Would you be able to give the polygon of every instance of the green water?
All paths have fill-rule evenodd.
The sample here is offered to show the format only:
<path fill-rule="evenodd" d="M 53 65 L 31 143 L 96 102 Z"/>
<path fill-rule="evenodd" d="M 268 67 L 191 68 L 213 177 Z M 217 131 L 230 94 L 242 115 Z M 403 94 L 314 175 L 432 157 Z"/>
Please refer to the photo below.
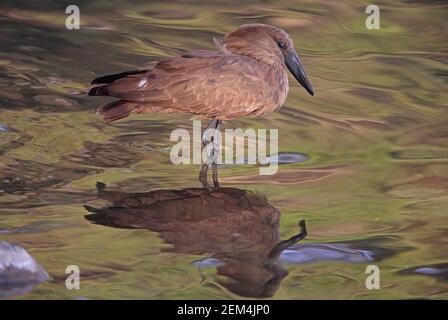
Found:
<path fill-rule="evenodd" d="M 33 299 L 53 298 L 224 299 L 260 297 L 280 299 L 369 299 L 448 298 L 448 6 L 446 1 L 380 1 L 381 30 L 369 30 L 364 26 L 366 1 L 166 1 L 80 1 L 81 30 L 65 30 L 65 1 L 7 1 L 2 1 L 0 17 L 0 239 L 23 246 L 53 277 L 18 298 Z M 187 193 L 199 188 L 198 165 L 173 166 L 169 160 L 170 132 L 177 127 L 191 129 L 191 120 L 186 116 L 155 115 L 133 116 L 107 126 L 95 114 L 96 107 L 110 100 L 85 96 L 90 82 L 95 76 L 134 69 L 146 63 L 197 49 L 213 49 L 212 36 L 221 36 L 248 22 L 269 23 L 285 29 L 292 35 L 316 94 L 312 98 L 291 78 L 291 91 L 283 109 L 263 119 L 244 119 L 224 123 L 224 128 L 279 128 L 279 152 L 307 154 L 306 162 L 282 164 L 274 176 L 260 176 L 256 165 L 244 165 L 219 168 L 221 187 L 237 189 L 223 203 L 235 205 L 225 223 L 218 219 L 205 228 L 200 222 L 220 208 L 195 202 L 166 202 L 159 207 L 144 203 L 144 199 L 182 188 Z M 278 241 L 290 238 L 300 231 L 297 223 L 304 218 L 309 232 L 306 238 L 288 250 L 293 253 L 308 248 L 316 259 L 288 262 L 286 251 L 272 267 L 265 267 L 266 254 Z M 330 259 L 314 247 L 320 244 L 329 247 L 342 246 L 354 255 L 364 253 L 367 258 L 350 260 L 349 255 Z M 78 265 L 81 271 L 81 290 L 65 289 L 66 265 Z M 381 269 L 381 290 L 366 290 L 366 267 L 372 263 Z M 106 217 L 100 221 L 85 218 L 85 205 L 104 209 Z M 106 183 L 105 197 L 97 194 L 95 182 Z M 177 218 L 185 212 L 195 215 L 191 221 Z M 110 223 L 108 212 L 120 222 Z M 171 219 L 163 214 L 170 211 L 177 219 Z M 192 206 L 182 212 L 181 205 Z M 272 278 L 270 287 L 263 285 Z"/>

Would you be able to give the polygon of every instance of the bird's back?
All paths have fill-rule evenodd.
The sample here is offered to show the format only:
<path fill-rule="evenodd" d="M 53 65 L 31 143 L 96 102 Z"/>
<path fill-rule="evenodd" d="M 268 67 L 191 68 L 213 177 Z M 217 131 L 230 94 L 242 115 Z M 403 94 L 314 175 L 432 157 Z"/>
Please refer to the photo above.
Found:
<path fill-rule="evenodd" d="M 263 115 L 278 109 L 285 101 L 288 90 L 288 81 L 286 69 L 283 65 L 269 65 L 247 56 L 215 51 L 197 51 L 182 56 L 161 61 L 154 65 L 151 69 L 126 72 L 119 74 L 106 76 L 95 79 L 91 84 L 98 85 L 90 90 L 89 95 L 99 95 L 110 96 L 121 99 L 100 108 L 99 112 L 105 121 L 114 121 L 132 113 L 153 112 L 185 112 L 205 118 L 216 118 L 222 120 L 237 118 L 249 115 Z"/>

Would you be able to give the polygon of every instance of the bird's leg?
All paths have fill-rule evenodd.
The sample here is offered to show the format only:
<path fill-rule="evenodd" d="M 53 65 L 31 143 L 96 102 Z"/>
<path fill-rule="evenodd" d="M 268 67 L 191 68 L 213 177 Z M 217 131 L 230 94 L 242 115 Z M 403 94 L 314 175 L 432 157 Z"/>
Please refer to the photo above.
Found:
<path fill-rule="evenodd" d="M 202 143 L 205 149 L 207 155 L 207 159 L 206 163 L 202 166 L 200 174 L 199 179 L 205 188 L 210 189 L 207 180 L 207 176 L 208 166 L 212 165 L 214 187 L 219 188 L 218 176 L 217 163 L 217 158 L 219 150 L 219 140 L 215 138 L 213 133 L 210 138 L 210 128 L 216 131 L 220 131 L 222 120 L 212 119 L 204 132 L 202 136 Z"/>
<path fill-rule="evenodd" d="M 219 187 L 218 174 L 218 168 L 216 163 L 212 163 L 213 181 L 214 186 L 215 188 L 219 188 L 220 186 Z"/>
<path fill-rule="evenodd" d="M 210 191 L 211 189 L 209 184 L 208 183 L 207 178 L 208 166 L 207 164 L 203 164 L 201 168 L 199 176 L 199 180 L 205 189 L 206 189 Z"/>
<path fill-rule="evenodd" d="M 209 165 L 207 164 L 203 164 L 200 171 L 199 176 L 199 180 L 203 186 L 205 188 L 210 191 L 212 189 L 209 184 L 207 180 L 207 176 Z M 212 163 L 211 166 L 212 166 L 213 180 L 214 188 L 219 188 L 218 173 L 218 168 L 216 163 Z"/>
<path fill-rule="evenodd" d="M 213 129 L 216 127 L 218 120 L 216 119 L 212 119 L 209 123 L 205 130 L 204 131 L 202 135 L 202 143 L 204 147 L 208 144 L 210 143 L 210 138 L 208 134 L 210 132 L 207 130 L 212 129 Z"/>
<path fill-rule="evenodd" d="M 206 163 L 210 165 L 217 162 L 217 157 L 219 149 L 219 141 L 215 141 L 215 136 L 216 132 L 220 130 L 221 120 L 212 119 L 202 135 L 202 143 L 207 155 L 207 159 Z"/>
<path fill-rule="evenodd" d="M 216 139 L 216 134 L 220 134 L 220 130 L 222 121 L 221 120 L 217 120 L 217 121 L 214 128 L 215 136 L 211 138 L 212 148 L 212 159 L 211 164 L 212 162 L 212 167 L 213 169 L 213 164 L 215 164 L 215 166 L 213 170 L 213 174 L 215 177 L 215 171 L 217 177 L 217 160 L 220 150 L 220 140 L 222 139 Z M 216 172 L 215 170 L 216 167 Z"/>

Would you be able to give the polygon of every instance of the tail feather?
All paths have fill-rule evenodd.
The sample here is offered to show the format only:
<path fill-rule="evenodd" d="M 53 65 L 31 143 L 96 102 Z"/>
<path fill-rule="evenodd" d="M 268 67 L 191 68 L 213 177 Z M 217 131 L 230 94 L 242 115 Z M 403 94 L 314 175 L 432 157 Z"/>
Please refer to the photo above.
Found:
<path fill-rule="evenodd" d="M 118 100 L 103 106 L 98 109 L 97 114 L 102 116 L 103 121 L 108 122 L 112 122 L 128 116 L 132 113 L 138 113 L 138 107 L 139 103 L 123 100 Z"/>
<path fill-rule="evenodd" d="M 85 210 L 87 210 L 87 211 L 92 213 L 96 213 L 101 210 L 98 209 L 93 207 L 92 207 L 88 205 L 84 205 Z"/>
<path fill-rule="evenodd" d="M 135 96 L 135 86 L 141 78 L 141 74 L 145 73 L 149 70 L 135 70 L 133 71 L 128 71 L 116 74 L 108 75 L 96 78 L 91 83 L 94 87 L 89 90 L 88 95 L 91 96 L 113 96 L 120 99 L 122 99 L 105 105 L 101 107 L 97 110 L 97 114 L 100 115 L 105 122 L 112 122 L 128 116 L 132 113 L 136 113 L 141 112 L 142 108 L 141 103 L 132 101 Z"/>

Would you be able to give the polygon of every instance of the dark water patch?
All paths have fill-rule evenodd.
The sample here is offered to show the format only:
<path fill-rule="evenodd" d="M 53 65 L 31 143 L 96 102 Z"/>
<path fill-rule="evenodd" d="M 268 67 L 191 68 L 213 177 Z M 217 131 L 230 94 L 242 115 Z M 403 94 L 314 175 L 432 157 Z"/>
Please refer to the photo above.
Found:
<path fill-rule="evenodd" d="M 349 123 L 356 126 L 360 126 L 364 129 L 372 129 L 380 131 L 381 130 L 390 130 L 390 126 L 386 123 L 380 122 L 381 121 L 376 121 L 365 119 L 359 119 L 361 120 L 356 119 L 352 119 L 347 121 L 349 122 Z"/>
<path fill-rule="evenodd" d="M 361 88 L 357 88 L 348 90 L 347 92 L 361 98 L 363 98 L 370 101 L 375 101 L 379 103 L 391 103 L 395 100 L 394 99 L 390 93 L 382 90 L 374 89 L 370 88 L 362 87 Z"/>
<path fill-rule="evenodd" d="M 46 205 L 57 205 L 76 204 L 91 200 L 94 198 L 91 193 L 92 192 L 81 190 L 71 190 L 57 189 L 59 190 L 51 189 L 48 189 L 39 191 L 39 206 Z M 31 204 L 35 205 L 30 198 L 30 206 Z M 22 203 L 26 204 L 26 201 L 22 200 Z"/>
<path fill-rule="evenodd" d="M 446 84 L 448 84 L 448 71 L 437 70 L 433 71 L 433 72 L 436 77 L 440 77 L 445 83 Z"/>
<path fill-rule="evenodd" d="M 155 135 L 155 137 L 164 136 L 166 137 L 167 141 L 169 141 L 169 137 L 172 130 L 178 128 L 185 128 L 190 131 L 192 127 L 192 122 L 187 120 L 188 121 L 182 121 L 182 124 L 178 124 L 181 119 L 176 114 L 174 120 L 169 116 L 157 115 L 157 118 L 153 120 L 152 119 L 144 120 L 138 119 L 138 116 L 132 116 L 125 120 L 115 122 L 111 124 L 113 126 L 117 128 L 123 129 L 123 132 L 129 132 L 129 134 L 121 136 L 121 138 L 125 138 L 127 136 L 138 133 L 140 134 Z M 189 119 L 188 115 L 181 118 Z M 175 122 L 176 118 L 179 121 Z"/>
<path fill-rule="evenodd" d="M 27 191 L 34 191 L 34 190 L 52 186 L 59 184 L 63 182 L 63 180 L 54 178 L 47 179 L 38 177 L 33 177 L 29 179 L 25 179 L 16 175 L 15 177 L 10 175 L 3 178 L 0 182 L 0 191 L 4 193 L 11 193 Z"/>
<path fill-rule="evenodd" d="M 26 134 L 20 133 L 20 134 L 16 140 L 13 133 L 12 140 L 8 141 L 5 143 L 0 145 L 0 156 L 4 155 L 13 150 L 24 146 L 24 145 L 32 140 L 32 137 Z M 9 129 L 10 132 L 16 132 L 16 131 L 10 128 Z"/>
<path fill-rule="evenodd" d="M 56 109 L 59 110 L 63 109 L 65 111 L 73 111 L 80 110 L 80 103 L 76 100 L 61 96 L 55 95 L 39 95 L 34 97 L 37 104 L 42 105 L 42 108 L 47 107 L 47 111 L 51 111 Z"/>
<path fill-rule="evenodd" d="M 43 221 L 38 221 L 13 229 L 0 229 L 0 234 L 12 234 L 33 233 L 37 233 L 46 232 L 62 228 L 78 227 L 79 225 L 73 223 L 53 221 L 49 221 L 41 220 Z"/>
<path fill-rule="evenodd" d="M 313 119 L 313 118 L 306 115 L 305 116 L 300 112 L 291 107 L 288 107 L 288 105 L 284 105 L 281 110 L 282 114 L 288 115 L 290 118 L 286 120 L 292 124 L 306 126 L 319 125 L 320 123 L 317 119 Z"/>
<path fill-rule="evenodd" d="M 155 140 L 150 133 L 142 133 L 140 134 L 126 134 L 115 137 L 113 140 L 115 143 L 120 144 L 126 145 L 146 153 L 147 152 L 160 151 L 160 147 L 159 149 L 154 142 Z M 167 141 L 168 143 L 168 138 Z"/>
<path fill-rule="evenodd" d="M 110 142 L 105 144 L 96 143 L 89 141 L 83 142 L 84 148 L 81 152 L 64 157 L 64 159 L 73 162 L 80 164 L 99 167 L 126 167 L 141 160 L 142 156 L 137 153 L 132 151 L 125 145 L 124 146 L 117 143 Z"/>
<path fill-rule="evenodd" d="M 82 274 L 82 279 L 86 280 L 105 279 L 109 279 L 116 275 L 116 272 L 105 270 L 101 270 L 83 269 Z M 64 286 L 64 290 L 65 288 L 65 282 L 67 278 L 67 274 L 52 274 L 52 278 L 51 282 L 54 283 Z"/>
<path fill-rule="evenodd" d="M 55 165 L 45 164 L 34 161 L 16 159 L 14 165 L 8 165 L 2 172 L 0 178 L 0 192 L 5 193 L 19 193 L 29 191 L 38 191 L 38 190 L 52 187 L 73 181 L 90 174 L 98 173 L 100 170 L 91 168 L 71 167 Z"/>
<path fill-rule="evenodd" d="M 13 199 L 10 198 L 1 204 L 4 207 L 0 207 L 0 215 L 5 215 L 5 216 L 17 214 L 27 214 L 30 210 L 51 205 L 68 205 L 81 203 L 95 199 L 91 192 L 87 191 L 58 189 L 58 187 L 54 188 L 49 188 L 39 189 L 29 192 L 16 192 L 11 194 L 20 195 L 20 196 Z"/>
<path fill-rule="evenodd" d="M 390 157 L 394 159 L 403 160 L 448 160 L 448 151 L 442 150 L 433 150 L 407 149 L 408 150 L 395 151 L 389 152 Z"/>
<path fill-rule="evenodd" d="M 441 263 L 439 264 L 423 265 L 410 268 L 399 271 L 400 274 L 415 275 L 423 275 L 430 276 L 442 281 L 447 282 L 448 282 L 448 263 Z"/>
<path fill-rule="evenodd" d="M 411 116 L 401 115 L 390 115 L 386 117 L 385 120 L 390 126 L 400 127 L 404 126 L 411 125 L 415 126 L 416 120 L 416 119 Z"/>

